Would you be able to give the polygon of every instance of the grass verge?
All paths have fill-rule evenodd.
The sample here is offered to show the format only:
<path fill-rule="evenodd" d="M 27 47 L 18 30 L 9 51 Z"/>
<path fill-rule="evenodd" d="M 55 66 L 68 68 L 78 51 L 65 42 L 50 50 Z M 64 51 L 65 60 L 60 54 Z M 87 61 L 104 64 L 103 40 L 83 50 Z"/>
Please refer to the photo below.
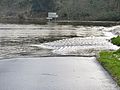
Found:
<path fill-rule="evenodd" d="M 115 52 L 105 51 L 100 52 L 100 56 L 98 60 L 101 64 L 110 74 L 113 78 L 118 84 L 120 87 L 120 50 L 119 50 Z"/>

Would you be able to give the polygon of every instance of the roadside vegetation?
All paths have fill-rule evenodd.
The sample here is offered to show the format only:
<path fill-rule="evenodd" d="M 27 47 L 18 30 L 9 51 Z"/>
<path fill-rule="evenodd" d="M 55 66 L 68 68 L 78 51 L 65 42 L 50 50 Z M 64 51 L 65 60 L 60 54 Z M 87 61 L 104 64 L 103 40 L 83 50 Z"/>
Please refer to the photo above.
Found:
<path fill-rule="evenodd" d="M 113 78 L 118 84 L 120 87 L 120 50 L 119 50 L 115 52 L 108 52 L 106 51 L 100 52 L 100 56 L 99 61 L 104 68 L 108 71 Z"/>
<path fill-rule="evenodd" d="M 120 46 L 120 36 L 118 36 L 111 39 L 111 40 L 114 45 Z"/>
<path fill-rule="evenodd" d="M 100 52 L 99 56 L 100 54 L 100 56 L 98 60 L 101 64 L 110 74 L 113 78 L 118 84 L 120 87 L 120 49 L 116 51 L 104 51 Z M 115 38 L 113 38 L 111 39 L 113 44 L 120 46 L 120 36 L 119 36 Z"/>

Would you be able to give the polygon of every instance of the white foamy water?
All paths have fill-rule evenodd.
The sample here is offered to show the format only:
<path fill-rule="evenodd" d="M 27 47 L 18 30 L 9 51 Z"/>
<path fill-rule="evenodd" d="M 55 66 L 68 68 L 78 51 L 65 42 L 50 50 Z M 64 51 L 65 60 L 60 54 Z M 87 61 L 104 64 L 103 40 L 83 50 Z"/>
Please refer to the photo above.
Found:
<path fill-rule="evenodd" d="M 52 42 L 45 43 L 38 45 L 31 45 L 34 46 L 40 47 L 42 48 L 51 49 L 53 53 L 59 54 L 62 55 L 80 55 L 87 56 L 85 55 L 89 56 L 94 55 L 99 51 L 104 50 L 116 50 L 120 48 L 116 46 L 109 42 L 107 38 L 105 37 L 100 38 L 102 37 L 88 37 L 86 38 L 75 38 L 60 40 Z"/>
<path fill-rule="evenodd" d="M 102 50 L 114 50 L 118 49 L 118 47 L 111 44 L 108 40 L 113 37 L 119 35 L 120 35 L 120 26 L 105 27 L 99 26 L 81 26 L 63 25 L 32 25 L 34 24 L 29 25 L 25 25 L 9 24 L 0 24 L 0 47 L 0 55 L 3 56 L 9 55 L 17 53 L 23 54 L 23 53 L 27 54 L 38 55 L 42 53 L 44 51 L 40 51 L 36 49 L 29 47 L 30 46 L 42 47 L 42 49 L 49 49 L 53 51 L 51 52 L 55 54 L 66 55 L 90 55 L 88 54 L 94 55 L 97 51 Z M 53 39 L 54 42 L 50 42 L 49 39 Z M 77 38 L 69 38 L 71 37 L 79 37 Z M 43 43 L 44 42 L 49 42 L 47 43 Z M 54 41 L 54 39 L 56 40 L 58 41 Z M 37 54 L 36 52 L 37 50 Z M 65 39 L 66 38 L 68 39 Z M 59 40 L 60 39 L 62 40 Z M 42 45 L 41 43 L 42 42 Z M 38 44 L 35 44 L 36 43 Z M 34 44 L 36 45 L 33 45 Z M 10 46 L 11 45 L 13 46 Z"/>

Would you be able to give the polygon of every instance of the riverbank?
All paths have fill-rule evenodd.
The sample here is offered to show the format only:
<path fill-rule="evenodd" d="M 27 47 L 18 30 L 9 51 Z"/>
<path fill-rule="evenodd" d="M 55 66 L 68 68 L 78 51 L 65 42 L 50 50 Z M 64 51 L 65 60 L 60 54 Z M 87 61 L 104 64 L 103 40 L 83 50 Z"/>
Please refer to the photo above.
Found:
<path fill-rule="evenodd" d="M 24 19 L 16 18 L 17 17 L 13 18 L 14 17 L 10 18 L 0 18 L 0 23 L 7 24 L 36 24 L 43 25 L 47 24 L 47 20 L 42 18 L 28 18 Z"/>
<path fill-rule="evenodd" d="M 100 52 L 98 60 L 101 64 L 110 74 L 113 78 L 118 84 L 120 87 L 120 49 L 116 50 L 118 51 L 104 51 Z M 118 36 L 113 38 L 112 37 L 111 42 L 115 45 L 116 45 L 120 46 L 120 36 Z"/>
<path fill-rule="evenodd" d="M 120 87 L 120 53 L 116 52 L 110 52 L 104 51 L 100 53 L 100 58 L 98 60 L 100 63 L 109 73 L 118 84 Z"/>
<path fill-rule="evenodd" d="M 120 22 L 118 21 L 68 21 L 62 20 L 64 21 L 56 21 L 58 24 L 63 25 L 78 25 L 91 26 L 103 26 L 107 27 L 111 26 L 120 25 Z"/>
<path fill-rule="evenodd" d="M 49 22 L 44 18 L 45 19 L 41 18 L 28 18 L 24 19 L 14 18 L 0 18 L 0 23 L 9 24 L 34 24 L 45 25 L 49 23 L 55 23 L 59 25 L 73 25 L 77 26 L 75 25 L 89 26 L 103 26 L 107 27 L 111 26 L 120 25 L 120 21 L 84 21 L 70 20 L 58 20 Z"/>

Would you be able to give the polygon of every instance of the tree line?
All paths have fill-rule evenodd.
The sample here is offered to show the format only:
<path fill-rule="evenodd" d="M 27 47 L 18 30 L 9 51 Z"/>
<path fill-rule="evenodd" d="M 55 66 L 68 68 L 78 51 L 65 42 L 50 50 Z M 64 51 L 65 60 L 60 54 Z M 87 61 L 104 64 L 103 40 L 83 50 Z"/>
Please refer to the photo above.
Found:
<path fill-rule="evenodd" d="M 3 16 L 22 16 L 22 15 L 26 17 L 41 18 L 46 17 L 48 11 L 49 12 L 57 12 L 60 20 L 112 20 L 119 21 L 120 19 L 120 0 L 0 0 L 0 10 L 1 10 L 0 14 L 1 18 Z"/>

